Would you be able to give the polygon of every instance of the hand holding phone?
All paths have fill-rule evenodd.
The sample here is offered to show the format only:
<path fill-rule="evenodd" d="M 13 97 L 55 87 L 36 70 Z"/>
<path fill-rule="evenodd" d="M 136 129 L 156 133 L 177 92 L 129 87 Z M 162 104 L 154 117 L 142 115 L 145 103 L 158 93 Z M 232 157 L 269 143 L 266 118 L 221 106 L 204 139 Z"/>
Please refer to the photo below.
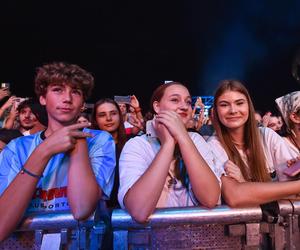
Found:
<path fill-rule="evenodd" d="M 10 83 L 6 83 L 8 82 L 4 83 L 1 83 L 1 88 L 6 89 L 8 89 L 9 91 L 10 87 Z"/>

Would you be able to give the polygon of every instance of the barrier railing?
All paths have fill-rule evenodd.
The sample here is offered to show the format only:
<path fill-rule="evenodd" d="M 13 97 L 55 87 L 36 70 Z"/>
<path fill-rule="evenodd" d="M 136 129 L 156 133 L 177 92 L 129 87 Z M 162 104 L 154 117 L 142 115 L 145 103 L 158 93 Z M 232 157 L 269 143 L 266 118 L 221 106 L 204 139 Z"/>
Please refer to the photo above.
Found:
<path fill-rule="evenodd" d="M 300 249 L 300 229 L 299 225 L 300 201 L 282 200 L 257 207 L 232 209 L 227 206 L 220 206 L 213 209 L 208 209 L 201 207 L 171 208 L 157 209 L 150 217 L 148 222 L 144 224 L 136 223 L 126 211 L 119 209 L 114 209 L 111 218 L 111 228 L 106 226 L 99 216 L 99 210 L 84 222 L 77 222 L 69 212 L 48 213 L 28 216 L 22 222 L 16 231 L 6 240 L 0 244 L 0 249 L 51 249 L 48 247 L 59 249 L 103 249 L 103 236 L 109 229 L 113 236 L 113 249 L 243 249 Z"/>
<path fill-rule="evenodd" d="M 80 222 L 74 219 L 70 212 L 54 212 L 56 213 L 33 214 L 25 217 L 16 231 L 7 239 L 0 244 L 0 249 L 101 249 L 102 238 L 105 232 L 106 228 L 104 223 L 95 219 L 95 213 L 86 220 Z"/>
<path fill-rule="evenodd" d="M 262 219 L 262 211 L 260 207 L 236 209 L 232 209 L 227 206 L 220 206 L 213 209 L 207 209 L 199 207 L 177 208 L 157 209 L 154 214 L 150 216 L 148 223 L 144 224 L 136 223 L 126 211 L 118 209 L 113 211 L 112 218 L 112 224 L 114 235 L 114 249 L 133 249 L 137 248 L 142 249 L 241 249 L 245 246 L 258 247 L 260 244 L 260 223 Z"/>

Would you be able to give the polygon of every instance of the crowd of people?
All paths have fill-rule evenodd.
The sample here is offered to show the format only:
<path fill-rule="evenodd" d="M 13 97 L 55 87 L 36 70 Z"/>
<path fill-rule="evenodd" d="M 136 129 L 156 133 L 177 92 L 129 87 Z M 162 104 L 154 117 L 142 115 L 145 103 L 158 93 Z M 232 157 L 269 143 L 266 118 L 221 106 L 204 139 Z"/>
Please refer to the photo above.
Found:
<path fill-rule="evenodd" d="M 92 92 L 94 81 L 93 75 L 78 65 L 59 62 L 39 66 L 35 78 L 35 89 L 36 97 L 23 100 L 11 94 L 8 88 L 0 88 L 0 99 L 4 100 L 0 110 L 0 116 L 3 122 L 0 131 L 0 240 L 4 239 L 14 231 L 25 213 L 70 210 L 76 220 L 85 220 L 95 209 L 100 202 L 109 213 L 115 208 L 126 209 L 137 222 L 145 223 L 156 208 L 168 207 L 203 206 L 211 209 L 221 203 L 234 207 L 257 205 L 292 196 L 297 196 L 300 191 L 300 182 L 297 178 L 297 169 L 291 174 L 286 174 L 286 169 L 292 169 L 299 159 L 300 147 L 300 91 L 285 94 L 274 101 L 279 113 L 274 115 L 269 112 L 262 114 L 256 109 L 245 86 L 239 80 L 222 80 L 215 92 L 213 105 L 207 113 L 200 97 L 192 104 L 192 96 L 185 84 L 178 82 L 170 82 L 160 85 L 153 91 L 148 112 L 143 112 L 137 97 L 133 94 L 126 103 L 109 98 L 102 98 L 95 103 L 92 112 L 88 113 L 85 104 Z"/>

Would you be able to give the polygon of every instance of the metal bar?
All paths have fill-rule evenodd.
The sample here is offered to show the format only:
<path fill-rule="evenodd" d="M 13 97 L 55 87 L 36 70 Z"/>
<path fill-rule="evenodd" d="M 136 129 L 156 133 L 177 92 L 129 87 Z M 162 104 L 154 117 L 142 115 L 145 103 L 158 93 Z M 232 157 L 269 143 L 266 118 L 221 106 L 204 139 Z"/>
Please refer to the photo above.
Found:
<path fill-rule="evenodd" d="M 20 225 L 17 229 L 16 231 L 23 231 L 44 230 L 49 230 L 65 228 L 66 229 L 74 229 L 78 227 L 78 221 L 74 219 L 73 215 L 69 212 L 57 212 L 53 213 L 33 214 L 26 216 L 25 216 Z M 92 215 L 86 220 L 81 222 L 81 226 L 90 227 L 92 227 L 94 223 L 94 215 Z"/>
<path fill-rule="evenodd" d="M 149 222 L 145 224 L 141 224 L 134 221 L 131 217 L 126 211 L 119 209 L 115 209 L 112 214 L 112 226 L 114 229 L 131 228 L 137 228 L 154 227 L 156 226 L 161 227 L 168 224 L 172 223 L 173 225 L 186 223 L 191 224 L 232 224 L 239 223 L 256 222 L 261 221 L 262 217 L 262 212 L 260 207 L 248 208 L 236 208 L 234 209 L 227 206 L 220 206 L 213 209 L 208 209 L 201 207 L 173 208 L 157 209 L 149 218 Z"/>

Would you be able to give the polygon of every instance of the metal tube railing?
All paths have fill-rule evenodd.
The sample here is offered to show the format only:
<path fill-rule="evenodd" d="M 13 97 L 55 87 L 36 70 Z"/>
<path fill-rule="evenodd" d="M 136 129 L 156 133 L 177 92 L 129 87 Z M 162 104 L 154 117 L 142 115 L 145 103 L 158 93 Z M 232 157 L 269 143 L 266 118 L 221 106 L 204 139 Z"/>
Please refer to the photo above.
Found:
<path fill-rule="evenodd" d="M 64 211 L 62 212 L 35 214 L 31 214 L 26 216 L 22 221 L 16 231 L 23 231 L 46 230 L 50 230 L 63 228 L 70 229 L 74 229 L 78 227 L 79 226 L 78 221 L 74 219 L 73 215 L 69 212 L 68 211 Z M 94 215 L 96 214 L 94 214 L 84 221 L 80 222 L 80 225 L 86 227 L 92 227 L 94 224 Z"/>
<path fill-rule="evenodd" d="M 187 223 L 194 224 L 192 223 L 201 224 L 234 224 L 244 222 L 249 222 L 260 221 L 262 218 L 262 211 L 260 207 L 246 208 L 231 208 L 227 206 L 219 206 L 213 209 L 209 209 L 202 207 L 169 208 L 160 209 L 156 209 L 154 213 L 149 217 L 149 221 L 146 226 L 163 226 L 172 223 L 173 225 Z M 145 224 L 141 224 L 134 221 L 130 215 L 125 210 L 119 209 L 115 209 L 112 214 L 112 227 L 120 229 L 123 228 L 140 228 L 145 227 Z"/>
<path fill-rule="evenodd" d="M 300 237 L 299 222 L 298 218 L 300 214 L 300 201 L 296 200 L 281 200 L 260 207 L 242 208 L 231 208 L 225 205 L 210 209 L 202 207 L 166 208 L 156 209 L 154 213 L 150 216 L 148 222 L 143 224 L 137 223 L 130 215 L 127 211 L 120 209 L 114 209 L 111 218 L 112 232 L 114 235 L 114 249 L 127 249 L 127 246 L 145 246 L 149 247 L 154 242 L 157 246 L 163 242 L 160 238 L 159 233 L 169 234 L 170 241 L 181 240 L 181 237 L 192 237 L 192 234 L 197 233 L 197 239 L 200 245 L 203 235 L 203 240 L 209 241 L 208 237 L 213 236 L 212 241 L 220 241 L 225 244 L 235 244 L 234 241 L 238 244 L 233 246 L 258 246 L 260 235 L 268 234 L 272 241 L 271 243 L 274 249 L 298 249 L 300 246 Z M 107 228 L 101 219 L 96 216 L 98 210 L 85 221 L 79 222 L 75 220 L 70 212 L 61 212 L 38 214 L 33 214 L 26 216 L 20 224 L 16 232 L 21 233 L 33 232 L 35 235 L 35 240 L 37 244 L 41 244 L 44 234 L 58 232 L 61 236 L 61 244 L 69 247 L 66 249 L 76 249 L 79 245 L 83 250 L 92 246 L 97 248 L 101 247 L 102 238 Z M 19 239 L 12 237 L 12 241 Z M 175 229 L 175 238 L 173 238 Z M 72 234 L 72 238 L 68 237 Z"/>

